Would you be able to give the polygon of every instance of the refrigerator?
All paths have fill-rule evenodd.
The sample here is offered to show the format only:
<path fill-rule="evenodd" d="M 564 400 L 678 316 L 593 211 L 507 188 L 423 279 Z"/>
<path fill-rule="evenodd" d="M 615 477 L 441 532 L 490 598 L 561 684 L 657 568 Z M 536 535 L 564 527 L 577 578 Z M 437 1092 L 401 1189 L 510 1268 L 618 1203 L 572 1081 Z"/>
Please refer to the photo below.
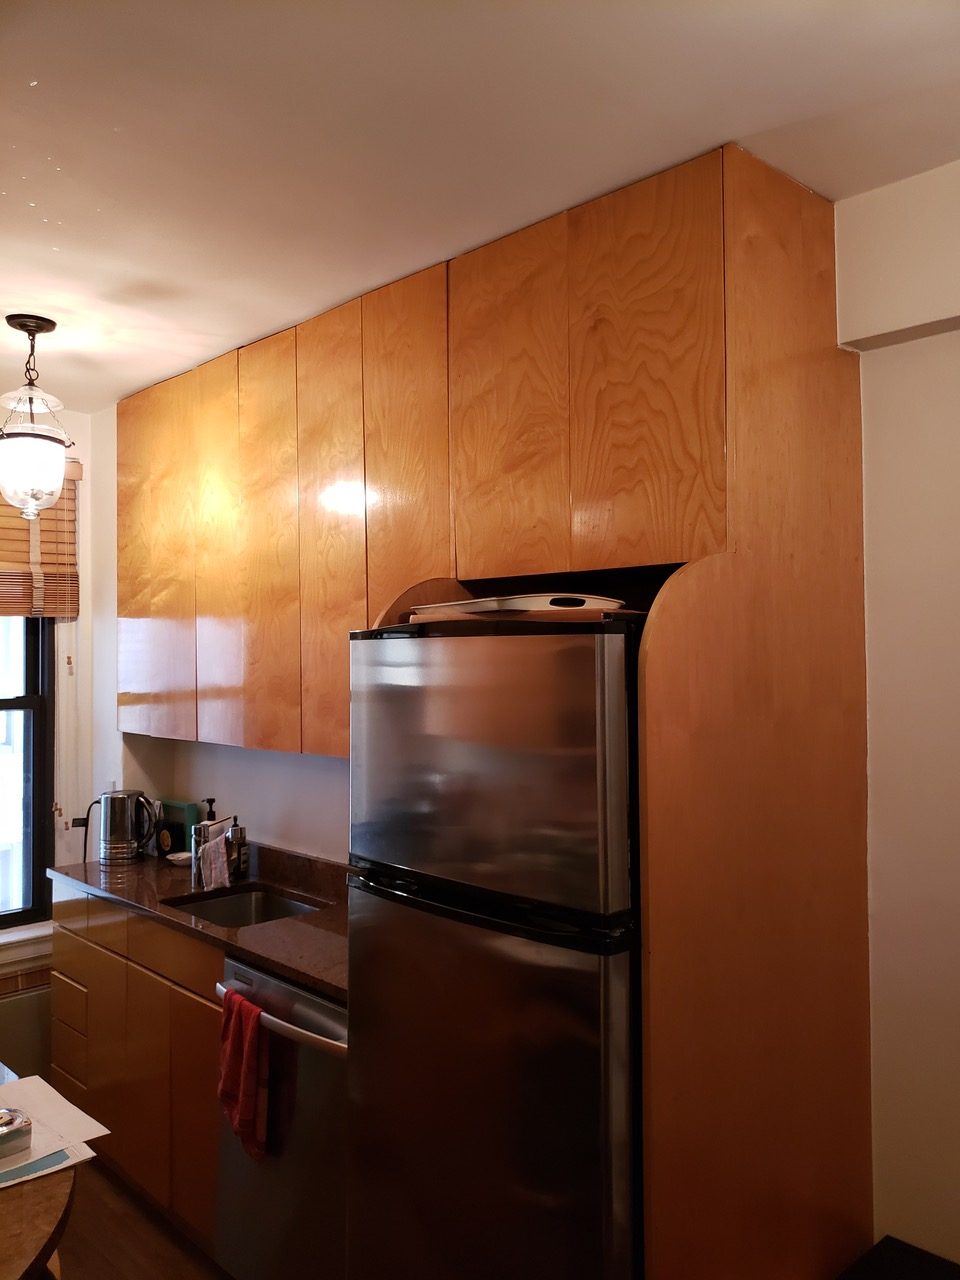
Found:
<path fill-rule="evenodd" d="M 531 1280 L 637 1280 L 642 1274 L 639 1070 L 640 1011 L 638 887 L 637 654 L 643 617 L 610 617 L 600 622 L 430 621 L 352 633 L 349 916 L 348 1280 Z"/>

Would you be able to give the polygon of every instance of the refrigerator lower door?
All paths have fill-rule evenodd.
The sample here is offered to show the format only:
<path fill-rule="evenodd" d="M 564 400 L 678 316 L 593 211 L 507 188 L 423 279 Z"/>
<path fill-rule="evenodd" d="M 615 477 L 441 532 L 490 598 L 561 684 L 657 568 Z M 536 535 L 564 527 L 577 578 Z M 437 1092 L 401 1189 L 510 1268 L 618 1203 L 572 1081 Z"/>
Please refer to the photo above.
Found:
<path fill-rule="evenodd" d="M 629 954 L 600 956 L 508 935 L 350 887 L 350 1003 L 348 1276 L 353 1280 L 524 1280 L 536 1275 L 561 1280 L 625 1280 L 640 1273 L 632 1220 L 629 1016 Z"/>

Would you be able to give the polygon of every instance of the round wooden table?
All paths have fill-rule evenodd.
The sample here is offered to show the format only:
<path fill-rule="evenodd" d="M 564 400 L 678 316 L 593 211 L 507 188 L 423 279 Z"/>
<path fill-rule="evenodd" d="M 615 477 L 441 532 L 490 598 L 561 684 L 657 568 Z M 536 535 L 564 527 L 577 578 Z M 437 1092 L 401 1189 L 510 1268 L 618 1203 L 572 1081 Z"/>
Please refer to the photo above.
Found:
<path fill-rule="evenodd" d="M 76 1166 L 0 1189 L 0 1280 L 33 1280 L 46 1274 L 46 1268 L 63 1233 L 73 1200 Z M 19 1077 L 0 1062 L 0 1084 L 11 1082 Z"/>
<path fill-rule="evenodd" d="M 45 1269 L 63 1233 L 73 1199 L 75 1180 L 75 1166 L 67 1169 L 0 1189 L 0 1280 L 32 1280 L 45 1274 Z"/>

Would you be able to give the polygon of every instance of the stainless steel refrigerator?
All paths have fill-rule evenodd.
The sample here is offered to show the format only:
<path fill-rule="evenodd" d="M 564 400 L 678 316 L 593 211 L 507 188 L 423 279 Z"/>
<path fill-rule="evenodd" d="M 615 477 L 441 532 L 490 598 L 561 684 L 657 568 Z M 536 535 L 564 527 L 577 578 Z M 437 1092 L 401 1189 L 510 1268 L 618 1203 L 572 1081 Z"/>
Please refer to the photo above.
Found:
<path fill-rule="evenodd" d="M 639 1178 L 639 985 L 637 860 L 636 671 L 640 622 L 617 619 L 598 623 L 436 622 L 355 633 L 351 638 L 351 747 L 348 1280 L 634 1280 L 642 1274 Z"/>

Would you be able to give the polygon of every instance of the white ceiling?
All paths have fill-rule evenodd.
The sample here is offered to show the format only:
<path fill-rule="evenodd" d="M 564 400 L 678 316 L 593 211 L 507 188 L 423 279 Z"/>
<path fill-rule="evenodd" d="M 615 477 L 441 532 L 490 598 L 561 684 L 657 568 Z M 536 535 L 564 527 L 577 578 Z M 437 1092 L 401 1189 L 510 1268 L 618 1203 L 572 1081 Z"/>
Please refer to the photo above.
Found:
<path fill-rule="evenodd" d="M 733 139 L 835 199 L 960 157 L 960 4 L 952 0 L 379 0 L 0 0 L 0 39 L 6 55 L 0 89 L 0 303 L 4 313 L 33 310 L 59 321 L 58 332 L 38 342 L 39 381 L 74 409 L 92 412 L 136 389 L 531 221 Z M 26 341 L 0 325 L 0 390 L 19 383 Z"/>

